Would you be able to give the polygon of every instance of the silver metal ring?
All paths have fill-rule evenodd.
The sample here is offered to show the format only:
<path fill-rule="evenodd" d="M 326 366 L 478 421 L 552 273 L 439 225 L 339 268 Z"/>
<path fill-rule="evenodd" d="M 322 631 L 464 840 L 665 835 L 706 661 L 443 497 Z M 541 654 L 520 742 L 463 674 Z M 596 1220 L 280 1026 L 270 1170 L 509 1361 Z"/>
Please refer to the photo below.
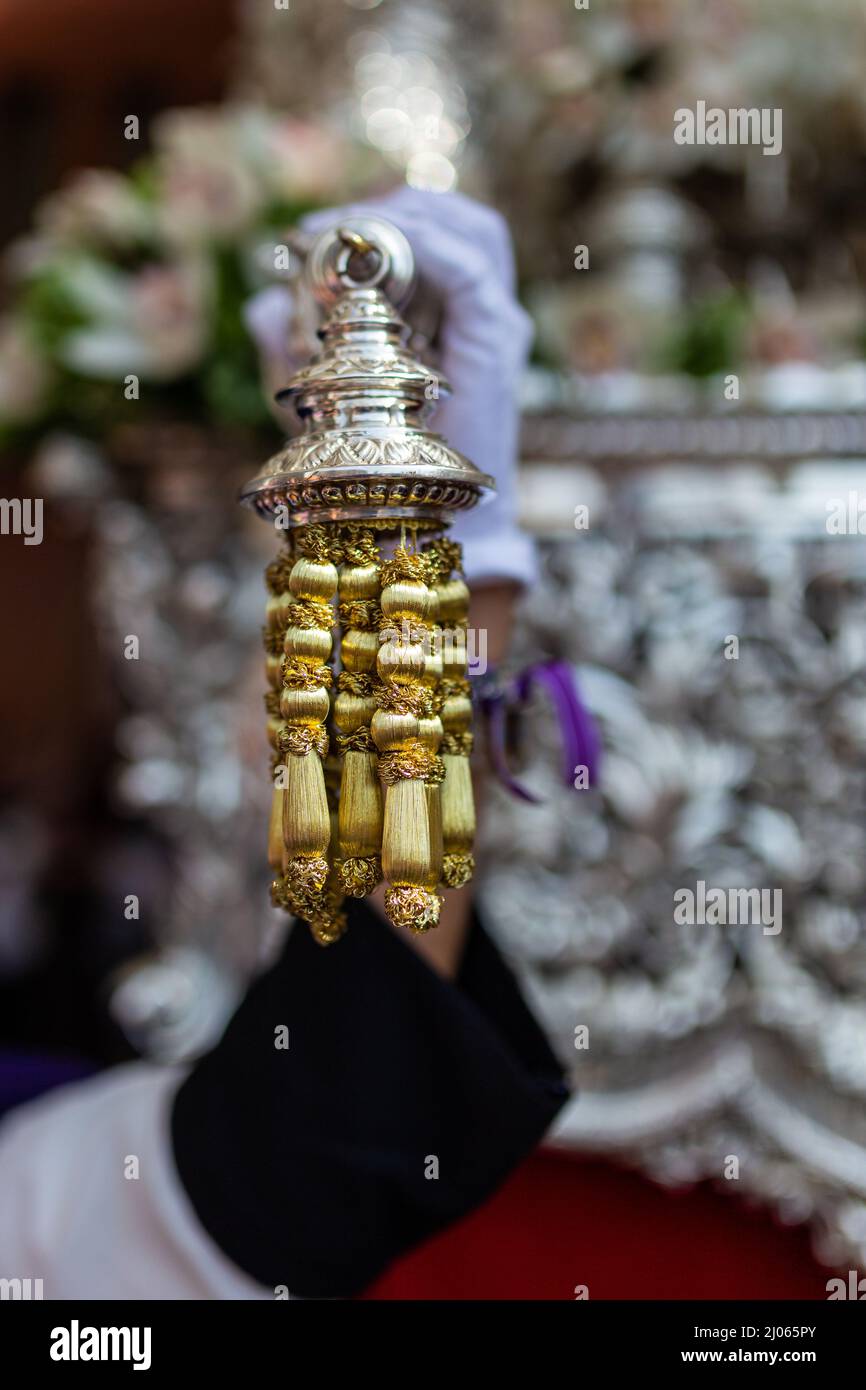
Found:
<path fill-rule="evenodd" d="M 374 215 L 358 214 L 347 216 L 320 234 L 310 248 L 306 265 L 306 274 L 313 293 L 322 305 L 331 306 L 347 289 L 378 288 L 397 306 L 405 302 L 411 294 L 415 280 L 414 257 L 409 242 L 401 231 L 386 219 Z M 358 281 L 349 274 L 348 266 L 352 256 L 359 253 L 362 247 L 374 250 L 379 254 L 380 263 L 370 276 Z"/>

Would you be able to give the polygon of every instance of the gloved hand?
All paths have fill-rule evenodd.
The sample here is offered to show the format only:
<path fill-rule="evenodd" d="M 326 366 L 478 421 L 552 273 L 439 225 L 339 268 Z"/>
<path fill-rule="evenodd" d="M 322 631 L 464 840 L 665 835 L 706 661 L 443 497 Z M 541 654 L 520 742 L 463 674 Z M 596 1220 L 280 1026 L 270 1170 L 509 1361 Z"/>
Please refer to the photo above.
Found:
<path fill-rule="evenodd" d="M 442 299 L 441 366 L 454 394 L 441 400 L 431 418 L 431 427 L 497 482 L 496 497 L 456 520 L 452 534 L 463 544 L 467 576 L 471 581 L 513 580 L 521 584 L 535 577 L 534 545 L 517 527 L 518 388 L 532 339 L 532 322 L 516 300 L 513 254 L 506 224 L 497 212 L 461 195 L 424 192 L 403 186 L 381 199 L 311 214 L 302 224 L 304 232 L 318 232 L 352 213 L 371 212 L 386 217 L 402 230 L 411 243 L 420 275 Z M 286 342 L 294 302 L 289 290 L 279 287 L 261 292 L 247 306 L 246 322 L 266 359 L 270 361 Z"/>

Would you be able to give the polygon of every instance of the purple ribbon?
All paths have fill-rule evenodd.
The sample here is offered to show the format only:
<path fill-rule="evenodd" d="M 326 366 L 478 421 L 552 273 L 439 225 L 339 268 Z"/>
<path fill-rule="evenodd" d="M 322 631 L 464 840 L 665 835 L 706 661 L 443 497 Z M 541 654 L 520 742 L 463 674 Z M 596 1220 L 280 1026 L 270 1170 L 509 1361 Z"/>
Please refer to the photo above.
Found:
<path fill-rule="evenodd" d="M 506 685 L 485 684 L 479 694 L 480 705 L 487 722 L 488 745 L 491 761 L 499 779 L 515 795 L 529 803 L 540 804 L 543 799 L 528 791 L 514 777 L 508 767 L 506 751 L 507 718 L 511 711 L 522 711 L 535 687 L 540 686 L 552 701 L 562 740 L 562 775 L 566 786 L 574 786 L 575 769 L 586 766 L 590 786 L 596 785 L 601 754 L 601 741 L 597 727 L 579 692 L 571 666 L 566 662 L 554 660 L 529 666 Z"/>

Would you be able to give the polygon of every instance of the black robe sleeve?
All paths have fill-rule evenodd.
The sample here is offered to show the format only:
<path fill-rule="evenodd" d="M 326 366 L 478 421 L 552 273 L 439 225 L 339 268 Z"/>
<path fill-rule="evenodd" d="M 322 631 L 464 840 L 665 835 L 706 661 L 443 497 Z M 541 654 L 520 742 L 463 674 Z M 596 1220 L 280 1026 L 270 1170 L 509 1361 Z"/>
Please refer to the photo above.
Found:
<path fill-rule="evenodd" d="M 351 904 L 349 934 L 333 948 L 320 949 L 303 926 L 294 927 L 279 962 L 254 983 L 217 1046 L 196 1065 L 177 1093 L 171 1120 L 176 1167 L 202 1224 L 234 1263 L 265 1286 L 286 1286 L 295 1297 L 342 1297 L 360 1292 L 398 1256 L 481 1204 L 540 1140 L 568 1095 L 562 1072 L 500 955 L 479 923 L 475 920 L 456 984 L 438 977 L 408 945 L 361 902 Z M 279 1028 L 288 1029 L 288 1048 L 274 1045 Z"/>

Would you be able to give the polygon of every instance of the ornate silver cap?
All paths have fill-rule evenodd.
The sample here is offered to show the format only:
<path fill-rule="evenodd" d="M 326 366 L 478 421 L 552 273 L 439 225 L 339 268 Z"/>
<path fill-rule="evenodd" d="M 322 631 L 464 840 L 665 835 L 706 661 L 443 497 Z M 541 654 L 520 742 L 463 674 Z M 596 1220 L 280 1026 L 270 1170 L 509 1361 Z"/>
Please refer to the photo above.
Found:
<path fill-rule="evenodd" d="M 409 296 L 414 280 L 414 263 L 409 243 L 399 230 L 383 219 L 358 216 L 321 234 L 310 249 L 306 270 L 313 292 L 328 314 L 319 332 L 323 350 L 277 394 L 277 401 L 294 404 L 304 428 L 242 489 L 241 500 L 267 516 L 285 507 L 291 525 L 370 519 L 402 521 L 424 519 L 445 524 L 449 513 L 470 508 L 493 489 L 493 481 L 426 427 L 426 420 L 437 400 L 451 389 L 441 375 L 414 356 L 407 346 L 409 329 L 394 306 Z"/>

